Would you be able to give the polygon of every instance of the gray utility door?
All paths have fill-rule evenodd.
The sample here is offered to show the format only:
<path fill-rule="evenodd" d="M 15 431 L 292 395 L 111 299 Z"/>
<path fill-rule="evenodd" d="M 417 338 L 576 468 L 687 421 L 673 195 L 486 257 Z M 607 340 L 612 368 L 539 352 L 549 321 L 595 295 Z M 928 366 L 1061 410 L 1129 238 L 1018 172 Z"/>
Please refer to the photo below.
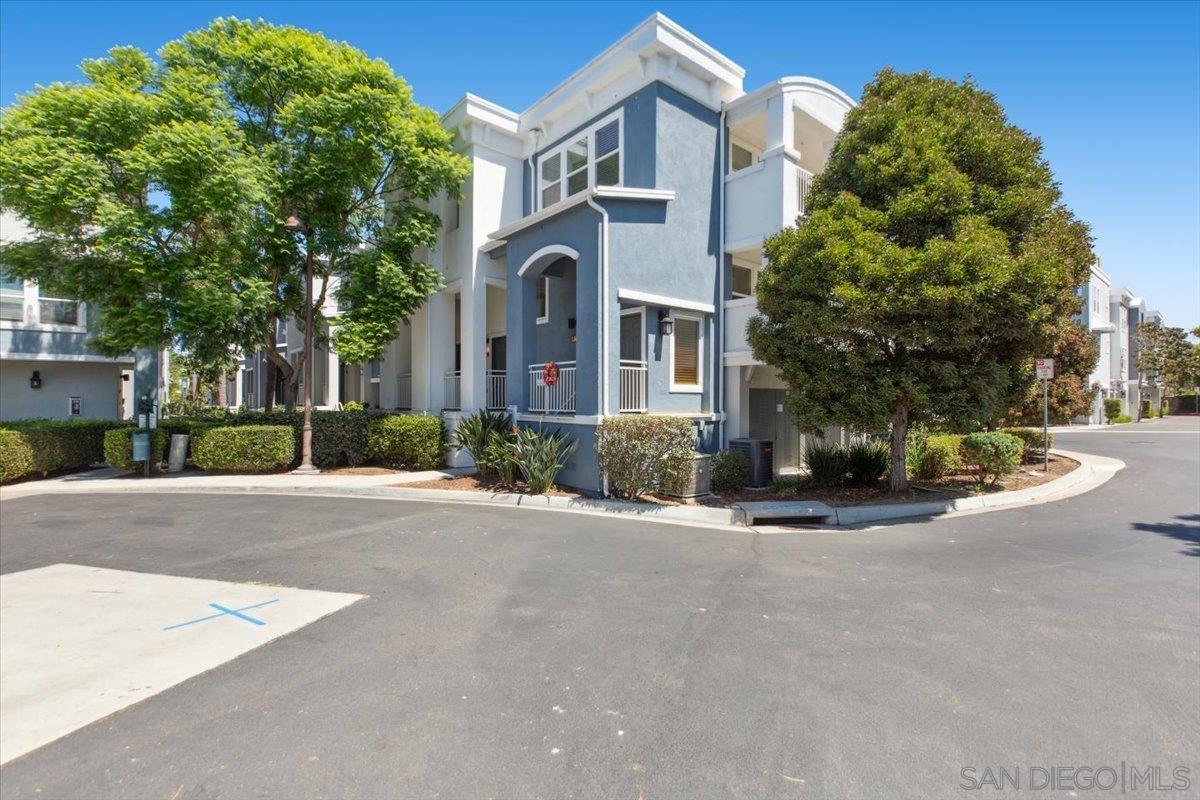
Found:
<path fill-rule="evenodd" d="M 803 454 L 801 434 L 793 423 L 792 416 L 786 404 L 786 391 L 782 389 L 758 389 L 750 388 L 749 393 L 749 434 L 751 438 L 766 439 L 772 440 L 774 444 L 774 469 L 777 474 L 784 468 L 799 468 Z"/>
<path fill-rule="evenodd" d="M 506 352 L 506 336 L 495 336 L 490 340 L 491 348 L 490 369 L 496 371 L 505 371 L 507 367 Z"/>

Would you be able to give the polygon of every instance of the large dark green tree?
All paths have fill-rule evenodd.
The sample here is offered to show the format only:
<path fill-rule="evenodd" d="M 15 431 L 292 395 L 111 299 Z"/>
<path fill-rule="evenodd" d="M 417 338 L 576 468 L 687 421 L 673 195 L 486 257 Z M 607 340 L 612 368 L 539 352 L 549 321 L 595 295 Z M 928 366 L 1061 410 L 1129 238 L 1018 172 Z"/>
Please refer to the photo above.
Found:
<path fill-rule="evenodd" d="M 37 87 L 0 116 L 0 193 L 4 207 L 26 217 L 36 234 L 32 241 L 6 246 L 2 256 L 9 271 L 102 307 L 97 344 L 110 351 L 174 344 L 205 364 L 226 359 L 231 348 L 262 349 L 293 391 L 302 368 L 275 349 L 277 321 L 305 322 L 304 261 L 311 249 L 318 279 L 314 315 L 319 324 L 329 288 L 340 283 L 343 303 L 334 346 L 350 362 L 372 359 L 395 334 L 401 321 L 438 287 L 439 273 L 413 255 L 435 241 L 439 222 L 424 202 L 443 190 L 455 195 L 469 168 L 433 112 L 413 102 L 411 88 L 385 64 L 348 45 L 302 29 L 231 19 L 221 19 L 162 47 L 158 62 L 135 48 L 121 47 L 83 66 L 84 82 Z M 307 226 L 298 231 L 284 226 L 292 215 Z"/>
<path fill-rule="evenodd" d="M 837 424 L 863 430 L 891 430 L 891 488 L 905 488 L 904 449 L 909 425 L 932 420 L 962 427 L 999 418 L 1023 387 L 1030 359 L 1052 352 L 1064 320 L 1079 309 L 1073 288 L 1083 283 L 1093 259 L 1088 228 L 1065 207 L 1038 140 L 1010 123 L 996 98 L 970 81 L 957 82 L 885 69 L 867 86 L 860 105 L 850 111 L 823 173 L 815 180 L 807 216 L 766 243 L 767 264 L 758 285 L 760 316 L 751 322 L 749 336 L 756 356 L 777 368 L 790 389 L 789 403 L 799 425 L 810 430 Z"/>

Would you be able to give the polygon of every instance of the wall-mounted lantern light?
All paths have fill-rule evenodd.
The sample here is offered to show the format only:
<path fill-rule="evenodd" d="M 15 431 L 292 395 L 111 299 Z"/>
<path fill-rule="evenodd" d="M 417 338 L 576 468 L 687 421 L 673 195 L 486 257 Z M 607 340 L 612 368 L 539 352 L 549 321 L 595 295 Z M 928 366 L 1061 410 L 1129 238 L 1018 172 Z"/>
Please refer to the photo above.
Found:
<path fill-rule="evenodd" d="M 661 309 L 658 311 L 659 331 L 662 336 L 669 336 L 673 334 L 674 320 L 668 309 Z"/>
<path fill-rule="evenodd" d="M 30 387 L 35 390 L 40 389 L 43 383 L 39 370 L 34 370 L 30 379 Z"/>

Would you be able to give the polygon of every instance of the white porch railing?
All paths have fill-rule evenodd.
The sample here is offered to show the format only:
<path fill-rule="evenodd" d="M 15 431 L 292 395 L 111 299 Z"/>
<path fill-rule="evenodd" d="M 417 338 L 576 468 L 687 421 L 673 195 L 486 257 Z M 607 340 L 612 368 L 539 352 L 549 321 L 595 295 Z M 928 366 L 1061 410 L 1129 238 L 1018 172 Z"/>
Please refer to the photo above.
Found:
<path fill-rule="evenodd" d="M 397 375 L 397 399 L 396 408 L 404 410 L 411 410 L 412 406 L 412 377 L 411 373 Z"/>
<path fill-rule="evenodd" d="M 646 361 L 626 360 L 621 360 L 619 376 L 619 412 L 643 412 L 647 410 L 647 401 L 646 396 L 648 367 Z"/>
<path fill-rule="evenodd" d="M 506 372 L 501 370 L 488 370 L 486 374 L 487 408 L 491 410 L 504 409 L 507 405 L 507 398 L 506 385 L 507 379 Z"/>
<path fill-rule="evenodd" d="M 443 410 L 461 410 L 461 372 L 457 370 L 446 372 L 444 379 L 444 395 Z"/>
<path fill-rule="evenodd" d="M 529 401 L 528 408 L 530 412 L 550 414 L 575 413 L 576 407 L 576 362 L 558 362 L 558 380 L 551 386 L 547 386 L 544 381 L 545 363 L 531 364 L 529 368 Z"/>
<path fill-rule="evenodd" d="M 799 177 L 798 180 L 798 213 L 801 217 L 807 213 L 807 202 L 812 188 L 813 175 L 802 168 L 798 168 Z"/>

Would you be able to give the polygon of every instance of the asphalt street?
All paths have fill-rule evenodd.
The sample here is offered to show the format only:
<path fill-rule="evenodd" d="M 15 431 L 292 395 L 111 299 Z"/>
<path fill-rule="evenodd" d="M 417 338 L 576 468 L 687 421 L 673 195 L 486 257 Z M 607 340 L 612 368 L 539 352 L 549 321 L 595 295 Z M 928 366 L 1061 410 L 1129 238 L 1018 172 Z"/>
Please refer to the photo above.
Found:
<path fill-rule="evenodd" d="M 62 563 L 368 595 L 357 603 L 13 761 L 0 770 L 0 795 L 16 798 L 602 797 L 611 798 L 792 797 L 991 797 L 1014 793 L 963 788 L 989 768 L 1014 770 L 1027 790 L 1031 767 L 1130 766 L 1188 770 L 1190 786 L 1123 796 L 1200 797 L 1200 420 L 1193 416 L 1058 436 L 1058 446 L 1122 459 L 1129 465 L 1099 490 L 1039 506 L 855 531 L 755 534 L 529 510 L 366 499 L 180 495 L 45 496 L 6 500 L 0 513 L 0 570 L 5 573 Z M 1065 791 L 1031 791 L 1030 796 L 1069 797 Z M 1116 792 L 1076 790 L 1076 796 L 1116 796 Z"/>

